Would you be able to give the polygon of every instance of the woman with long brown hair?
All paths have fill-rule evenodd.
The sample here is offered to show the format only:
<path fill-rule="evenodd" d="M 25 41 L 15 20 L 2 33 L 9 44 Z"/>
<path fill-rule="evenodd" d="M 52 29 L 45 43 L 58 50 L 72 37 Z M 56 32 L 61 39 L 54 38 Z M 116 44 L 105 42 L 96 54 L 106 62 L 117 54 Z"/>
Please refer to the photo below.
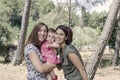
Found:
<path fill-rule="evenodd" d="M 28 39 L 25 44 L 24 52 L 24 56 L 27 68 L 28 73 L 27 74 L 27 80 L 47 80 L 46 73 L 51 71 L 55 68 L 55 64 L 48 64 L 44 63 L 41 51 L 39 49 L 44 41 L 45 41 L 48 31 L 48 28 L 46 24 L 42 23 L 38 23 L 33 29 L 29 37 L 28 38 Z"/>

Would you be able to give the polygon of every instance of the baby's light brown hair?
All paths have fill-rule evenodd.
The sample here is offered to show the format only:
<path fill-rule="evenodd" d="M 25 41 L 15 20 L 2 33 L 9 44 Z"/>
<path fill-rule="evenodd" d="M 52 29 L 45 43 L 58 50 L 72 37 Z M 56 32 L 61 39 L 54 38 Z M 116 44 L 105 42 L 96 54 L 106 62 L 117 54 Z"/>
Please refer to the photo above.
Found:
<path fill-rule="evenodd" d="M 57 31 L 53 28 L 49 28 L 48 31 L 49 32 L 55 33 Z"/>

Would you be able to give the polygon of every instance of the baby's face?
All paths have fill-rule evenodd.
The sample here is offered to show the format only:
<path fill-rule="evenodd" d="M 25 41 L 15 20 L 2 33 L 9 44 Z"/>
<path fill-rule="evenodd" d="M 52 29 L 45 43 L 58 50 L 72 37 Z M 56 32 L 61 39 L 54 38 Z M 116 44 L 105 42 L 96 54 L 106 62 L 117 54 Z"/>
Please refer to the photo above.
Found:
<path fill-rule="evenodd" d="M 52 42 L 54 42 L 55 37 L 55 33 L 49 32 L 48 31 L 47 40 L 47 41 Z"/>

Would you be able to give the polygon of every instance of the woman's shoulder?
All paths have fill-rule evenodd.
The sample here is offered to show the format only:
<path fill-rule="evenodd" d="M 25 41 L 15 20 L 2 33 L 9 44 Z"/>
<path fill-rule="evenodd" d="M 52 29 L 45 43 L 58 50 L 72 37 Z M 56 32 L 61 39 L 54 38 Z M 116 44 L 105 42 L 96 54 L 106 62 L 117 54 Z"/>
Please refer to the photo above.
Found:
<path fill-rule="evenodd" d="M 34 51 L 35 52 L 39 53 L 39 50 L 35 45 L 31 44 L 27 44 L 25 47 L 24 52 L 25 50 L 25 54 L 29 54 L 29 53 Z"/>
<path fill-rule="evenodd" d="M 74 45 L 70 44 L 71 45 L 67 45 L 66 48 L 67 49 L 76 49 L 76 47 Z"/>
<path fill-rule="evenodd" d="M 26 46 L 35 46 L 32 44 L 26 44 Z"/>
<path fill-rule="evenodd" d="M 31 44 L 27 44 L 25 47 L 25 49 L 36 49 L 37 47 L 35 45 Z"/>
<path fill-rule="evenodd" d="M 34 47 L 36 47 L 32 44 L 27 44 L 26 43 L 25 48 Z"/>
<path fill-rule="evenodd" d="M 67 45 L 65 49 L 66 52 L 69 53 L 78 53 L 78 51 L 76 47 L 74 45 L 70 44 L 71 45 Z"/>

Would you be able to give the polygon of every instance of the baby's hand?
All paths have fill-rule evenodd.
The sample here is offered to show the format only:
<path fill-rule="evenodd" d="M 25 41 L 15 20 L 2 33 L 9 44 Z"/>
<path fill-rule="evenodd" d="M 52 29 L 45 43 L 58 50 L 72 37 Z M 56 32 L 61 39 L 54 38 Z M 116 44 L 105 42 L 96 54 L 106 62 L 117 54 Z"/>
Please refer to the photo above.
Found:
<path fill-rule="evenodd" d="M 49 44 L 45 47 L 50 48 L 51 48 L 50 44 Z"/>

